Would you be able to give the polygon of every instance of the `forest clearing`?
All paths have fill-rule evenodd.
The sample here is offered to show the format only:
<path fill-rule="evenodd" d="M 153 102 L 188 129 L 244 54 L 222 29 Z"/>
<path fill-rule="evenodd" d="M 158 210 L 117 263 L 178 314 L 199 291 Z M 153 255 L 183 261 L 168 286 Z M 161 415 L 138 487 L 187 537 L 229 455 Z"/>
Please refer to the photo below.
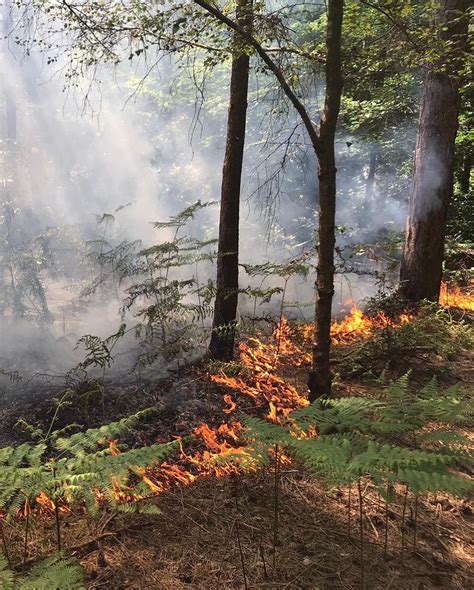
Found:
<path fill-rule="evenodd" d="M 470 10 L 466 0 L 405 1 L 379 0 L 269 1 L 5 0 L 1 3 L 0 104 L 0 589 L 402 589 L 469 589 L 473 587 L 474 207 L 472 181 L 472 67 Z"/>

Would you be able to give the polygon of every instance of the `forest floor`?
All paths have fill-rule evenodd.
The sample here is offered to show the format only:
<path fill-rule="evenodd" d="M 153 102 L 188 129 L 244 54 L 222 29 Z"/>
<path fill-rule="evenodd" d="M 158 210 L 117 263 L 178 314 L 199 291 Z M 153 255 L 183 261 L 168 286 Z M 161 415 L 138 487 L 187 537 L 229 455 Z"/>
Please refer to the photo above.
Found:
<path fill-rule="evenodd" d="M 278 482 L 271 467 L 254 474 L 208 475 L 188 485 L 175 484 L 156 498 L 161 516 L 105 513 L 94 521 L 72 511 L 63 516 L 63 542 L 69 555 L 77 555 L 86 571 L 88 588 L 185 590 L 190 589 L 356 589 L 469 589 L 474 587 L 473 569 L 474 561 L 472 503 L 443 495 L 427 495 L 416 503 L 410 493 L 404 510 L 402 492 L 388 508 L 368 482 L 362 485 L 364 516 L 360 527 L 358 489 L 344 487 L 331 489 L 295 463 L 282 464 Z M 123 417 L 151 405 L 160 411 L 135 434 L 137 440 L 128 442 L 141 445 L 166 441 L 188 434 L 204 422 L 212 428 L 229 419 L 229 404 L 236 399 L 239 411 L 262 417 L 269 411 L 268 399 L 239 398 L 234 385 L 213 379 L 223 368 L 203 363 L 157 384 L 137 385 L 108 384 L 104 409 L 66 405 L 58 415 L 57 428 L 75 421 L 88 427 Z M 467 395 L 472 395 L 474 364 L 473 349 L 464 344 L 452 358 L 431 346 L 430 339 L 409 352 L 409 365 L 400 350 L 397 358 L 374 354 L 370 336 L 335 346 L 335 366 L 339 368 L 335 388 L 335 396 L 376 396 L 381 384 L 373 377 L 386 368 L 389 376 L 403 374 L 410 366 L 413 380 L 422 383 L 436 373 L 441 383 L 457 383 Z M 26 440 L 29 434 L 13 425 L 21 418 L 37 427 L 47 427 L 54 412 L 57 392 L 53 387 L 46 396 L 44 390 L 31 397 L 0 405 L 0 417 L 4 439 L 16 443 Z M 29 556 L 46 555 L 55 550 L 54 520 L 44 512 L 32 517 L 28 548 Z M 307 351 L 296 364 L 291 354 L 283 357 L 278 374 L 302 396 L 306 396 Z M 21 556 L 24 524 L 19 520 L 8 531 L 12 554 Z M 403 346 L 403 340 L 389 346 Z M 260 346 L 265 350 L 265 338 Z"/>

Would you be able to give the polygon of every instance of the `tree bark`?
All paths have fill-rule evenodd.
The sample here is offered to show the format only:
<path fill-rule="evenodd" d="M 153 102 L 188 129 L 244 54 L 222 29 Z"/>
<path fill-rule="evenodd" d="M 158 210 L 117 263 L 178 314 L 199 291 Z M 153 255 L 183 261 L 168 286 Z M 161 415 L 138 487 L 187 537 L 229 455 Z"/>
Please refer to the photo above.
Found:
<path fill-rule="evenodd" d="M 327 55 L 326 62 L 326 91 L 324 111 L 318 131 L 301 99 L 297 96 L 288 83 L 282 70 L 256 38 L 238 23 L 229 18 L 214 5 L 205 0 L 192 0 L 219 21 L 238 33 L 255 51 L 276 78 L 284 93 L 299 115 L 311 141 L 319 166 L 318 172 L 320 197 L 319 210 L 318 265 L 316 287 L 315 340 L 313 351 L 313 363 L 308 382 L 311 401 L 322 395 L 330 395 L 331 391 L 330 351 L 331 343 L 330 333 L 332 304 L 334 289 L 334 255 L 335 231 L 336 177 L 334 140 L 339 111 L 342 91 L 342 69 L 341 58 L 342 24 L 344 8 L 344 0 L 328 0 L 328 20 L 326 40 Z"/>
<path fill-rule="evenodd" d="M 459 89 L 464 50 L 466 44 L 468 23 L 466 14 L 467 4 L 465 0 L 438 0 L 436 12 L 433 16 L 433 25 L 438 28 L 440 41 L 447 42 L 443 49 L 444 58 L 433 65 L 425 77 L 419 117 L 414 167 L 414 179 L 410 202 L 405 247 L 400 276 L 400 291 L 405 300 L 415 302 L 425 299 L 437 301 L 439 297 L 443 264 L 447 209 L 453 193 L 454 153 L 460 103 Z"/>
<path fill-rule="evenodd" d="M 239 227 L 241 180 L 245 140 L 249 76 L 249 55 L 239 34 L 235 32 L 235 46 L 232 64 L 226 146 L 222 180 L 217 265 L 216 293 L 213 323 L 209 352 L 212 357 L 219 360 L 228 361 L 233 358 L 239 285 L 238 279 Z M 246 30 L 251 27 L 252 15 L 252 0 L 238 0 L 237 7 L 236 22 Z"/>
<path fill-rule="evenodd" d="M 328 19 L 326 41 L 327 54 L 326 69 L 326 89 L 325 106 L 320 128 L 319 142 L 314 147 L 319 163 L 318 177 L 319 181 L 319 213 L 318 258 L 316 286 L 315 335 L 312 368 L 308 379 L 309 397 L 311 402 L 321 396 L 330 396 L 332 379 L 330 363 L 332 302 L 334 293 L 334 267 L 336 188 L 335 136 L 343 86 L 341 56 L 342 27 L 344 0 L 328 0 Z"/>

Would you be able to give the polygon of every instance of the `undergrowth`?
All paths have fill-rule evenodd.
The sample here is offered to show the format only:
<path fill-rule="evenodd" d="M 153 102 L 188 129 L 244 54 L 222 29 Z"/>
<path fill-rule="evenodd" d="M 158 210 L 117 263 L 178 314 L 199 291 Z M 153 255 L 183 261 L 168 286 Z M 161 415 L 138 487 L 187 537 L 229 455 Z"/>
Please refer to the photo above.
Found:
<path fill-rule="evenodd" d="M 389 371 L 392 376 L 399 376 L 406 371 L 406 366 L 415 367 L 419 376 L 435 374 L 440 377 L 452 377 L 452 363 L 463 350 L 472 349 L 474 342 L 474 334 L 471 326 L 465 321 L 453 318 L 450 310 L 429 302 L 424 302 L 408 322 L 393 322 L 387 321 L 386 325 L 376 330 L 370 338 L 358 341 L 349 348 L 336 347 L 334 351 L 338 373 L 343 377 L 375 377 L 383 371 Z M 391 319 L 391 312 L 386 310 L 385 306 L 381 309 L 387 318 Z M 371 313 L 375 313 L 377 308 L 373 308 Z"/>
<path fill-rule="evenodd" d="M 218 467 L 230 464 L 238 470 L 258 470 L 274 466 L 276 499 L 281 465 L 290 458 L 334 487 L 358 488 L 361 523 L 364 501 L 361 482 L 369 484 L 389 506 L 400 492 L 404 493 L 403 523 L 409 493 L 414 500 L 414 512 L 421 496 L 441 492 L 465 498 L 472 490 L 473 484 L 464 473 L 472 464 L 472 442 L 457 429 L 472 419 L 472 405 L 467 397 L 455 388 L 439 387 L 435 377 L 422 388 L 412 388 L 408 373 L 386 386 L 384 373 L 375 396 L 317 400 L 314 404 L 292 411 L 270 414 L 266 421 L 251 415 L 243 418 L 244 434 L 240 439 L 234 432 L 232 445 L 227 444 L 223 452 L 205 452 Z M 0 520 L 4 558 L 0 565 L 0 582 L 7 588 L 54 588 L 57 580 L 62 580 L 58 588 L 76 588 L 80 582 L 75 564 L 54 557 L 45 571 L 39 566 L 31 571 L 32 578 L 15 577 L 12 572 L 7 540 L 3 528 L 3 523 L 11 523 L 19 515 L 25 518 L 23 565 L 28 557 L 29 521 L 37 506 L 46 507 L 55 524 L 57 550 L 62 555 L 62 514 L 73 508 L 79 518 L 95 520 L 102 509 L 114 512 L 156 514 L 160 511 L 150 499 L 164 490 L 148 476 L 182 450 L 183 440 L 130 448 L 122 442 L 136 439 L 129 436 L 141 421 L 152 419 L 156 410 L 146 409 L 125 419 L 71 435 L 71 429 L 53 430 L 54 418 L 49 429 L 30 431 L 35 443 L 0 449 Z M 373 375 L 377 367 L 393 369 L 390 361 L 397 357 L 397 367 L 411 365 L 417 354 L 449 361 L 463 348 L 473 344 L 468 325 L 453 321 L 448 311 L 426 304 L 409 323 L 390 323 L 376 330 L 371 338 L 338 348 L 346 357 L 348 371 L 369 368 Z M 297 394 L 276 372 L 290 364 L 293 372 L 307 362 L 306 351 L 291 339 L 295 333 L 283 319 L 274 334 L 275 343 L 264 348 L 266 363 L 250 344 L 242 349 L 254 363 L 211 364 L 207 369 L 240 377 L 232 381 L 240 385 L 247 377 L 255 379 L 260 401 L 263 395 L 260 386 L 267 385 L 281 404 L 285 388 L 294 409 Z M 87 353 L 80 369 L 108 367 L 113 349 L 110 342 L 87 336 L 83 341 Z M 228 395 L 228 407 L 236 405 Z M 275 516 L 277 520 L 278 506 L 275 498 Z M 55 576 L 43 582 L 43 575 Z M 364 542 L 361 525 L 361 548 Z"/>
<path fill-rule="evenodd" d="M 0 588 L 3 590 L 83 590 L 85 587 L 83 570 L 78 562 L 73 559 L 65 559 L 58 555 L 49 558 L 33 566 L 28 576 L 16 576 L 8 566 L 8 560 L 0 554 Z"/>
<path fill-rule="evenodd" d="M 311 405 L 290 413 L 285 424 L 275 424 L 252 417 L 245 417 L 247 446 L 241 456 L 229 459 L 252 469 L 273 460 L 272 449 L 277 445 L 299 460 L 309 469 L 321 475 L 332 485 L 348 485 L 363 477 L 369 477 L 382 495 L 396 484 L 403 484 L 417 493 L 444 492 L 462 496 L 473 488 L 473 483 L 455 469 L 472 462 L 472 441 L 454 430 L 452 426 L 466 423 L 473 414 L 472 404 L 454 388 L 441 390 L 434 379 L 416 393 L 409 387 L 409 376 L 405 375 L 382 391 L 379 399 L 359 397 L 320 400 Z"/>

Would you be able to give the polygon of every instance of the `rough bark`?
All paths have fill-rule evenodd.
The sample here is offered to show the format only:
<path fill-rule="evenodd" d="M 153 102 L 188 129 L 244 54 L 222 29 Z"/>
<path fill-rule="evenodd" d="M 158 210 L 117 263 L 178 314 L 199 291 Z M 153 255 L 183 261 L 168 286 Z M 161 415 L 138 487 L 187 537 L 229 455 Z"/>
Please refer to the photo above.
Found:
<path fill-rule="evenodd" d="M 436 12 L 433 17 L 441 41 L 448 42 L 442 59 L 432 66 L 425 76 L 418 126 L 414 166 L 414 180 L 411 194 L 404 255 L 401 268 L 400 281 L 401 294 L 407 301 L 417 302 L 423 299 L 437 301 L 439 297 L 443 264 L 447 209 L 453 193 L 454 153 L 460 103 L 459 87 L 463 56 L 467 35 L 466 0 L 438 0 Z"/>
<path fill-rule="evenodd" d="M 319 180 L 319 211 L 318 258 L 316 286 L 315 335 L 312 367 L 308 382 L 310 393 L 310 401 L 314 401 L 317 397 L 330 395 L 332 378 L 330 363 L 331 336 L 330 335 L 332 304 L 334 292 L 334 266 L 336 187 L 335 138 L 336 128 L 340 107 L 342 88 L 341 41 L 344 0 L 328 0 L 328 18 L 326 42 L 327 51 L 326 72 L 326 89 L 325 106 L 320 128 L 319 144 L 314 146 L 319 164 L 318 176 Z"/>
<path fill-rule="evenodd" d="M 235 33 L 235 50 L 232 63 L 226 146 L 223 168 L 221 196 L 217 264 L 216 294 L 213 323 L 209 352 L 214 359 L 229 361 L 233 358 L 238 297 L 238 267 L 240 199 L 242 170 L 245 140 L 249 76 L 249 56 L 246 52 L 239 34 Z M 246 30 L 251 26 L 252 0 L 238 0 L 236 22 Z"/>
<path fill-rule="evenodd" d="M 330 352 L 331 343 L 330 334 L 332 300 L 334 291 L 334 255 L 335 231 L 336 175 L 334 141 L 342 91 L 341 40 L 344 0 L 328 0 L 328 20 L 326 42 L 327 51 L 326 66 L 326 92 L 324 112 L 319 129 L 312 121 L 308 111 L 301 100 L 290 87 L 281 69 L 255 37 L 235 21 L 226 16 L 214 5 L 205 0 L 194 0 L 194 3 L 200 6 L 219 21 L 238 33 L 255 51 L 276 78 L 288 99 L 300 116 L 309 137 L 319 165 L 318 175 L 320 196 L 319 216 L 318 264 L 316 285 L 315 342 L 313 353 L 313 364 L 308 383 L 311 401 L 322 395 L 330 395 L 331 389 Z"/>

